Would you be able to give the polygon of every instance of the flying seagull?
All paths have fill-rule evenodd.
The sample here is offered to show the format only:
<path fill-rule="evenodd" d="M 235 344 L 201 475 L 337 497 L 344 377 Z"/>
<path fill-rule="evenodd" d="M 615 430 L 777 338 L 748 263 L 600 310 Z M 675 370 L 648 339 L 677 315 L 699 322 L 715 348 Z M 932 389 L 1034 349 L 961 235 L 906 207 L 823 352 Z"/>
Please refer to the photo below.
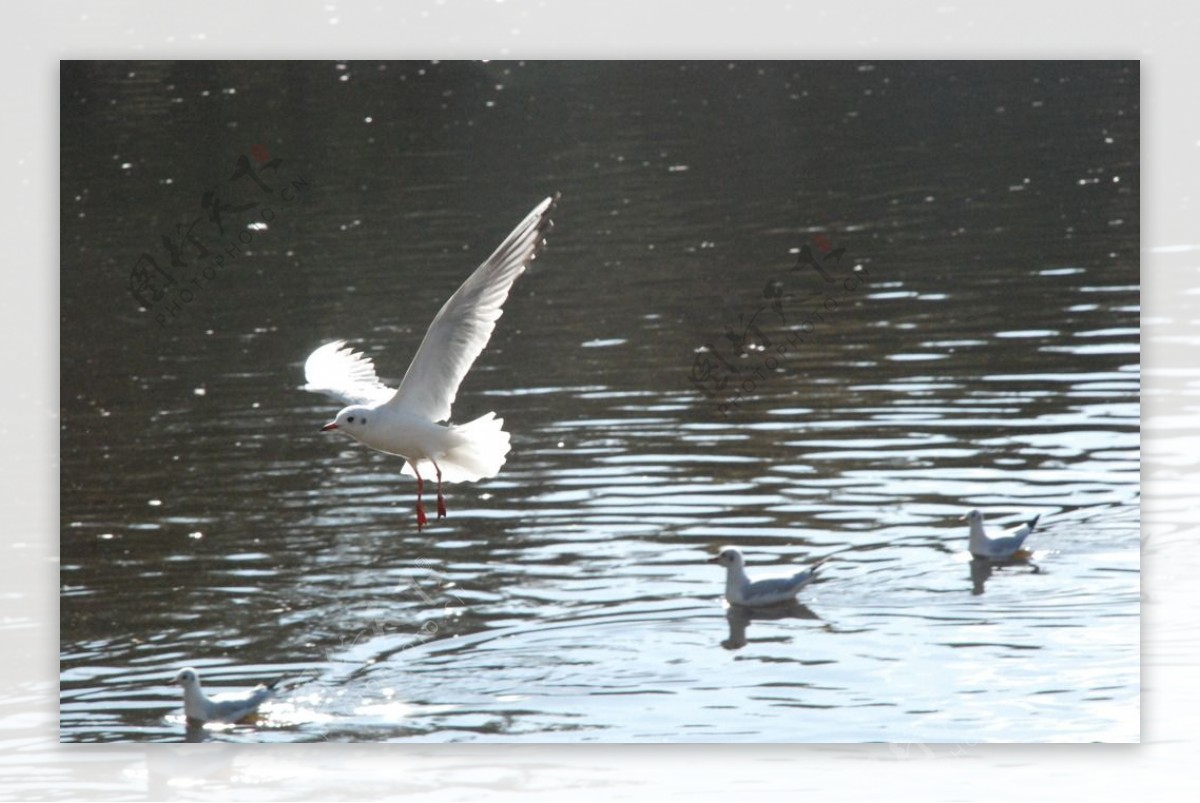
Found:
<path fill-rule="evenodd" d="M 378 378 L 370 358 L 349 348 L 342 339 L 318 347 L 305 362 L 306 390 L 326 394 L 346 405 L 321 431 L 340 431 L 371 448 L 406 459 L 403 473 L 417 477 L 416 519 L 420 530 L 428 521 L 423 502 L 424 475 L 434 474 L 437 482 L 437 518 L 447 515 L 441 484 L 489 479 L 499 472 L 510 449 L 510 435 L 502 429 L 503 422 L 493 411 L 465 424 L 448 423 L 460 383 L 489 340 L 514 281 L 537 255 L 552 224 L 548 215 L 559 198 L 557 194 L 542 200 L 457 290 L 437 313 L 398 388 L 386 387 Z"/>

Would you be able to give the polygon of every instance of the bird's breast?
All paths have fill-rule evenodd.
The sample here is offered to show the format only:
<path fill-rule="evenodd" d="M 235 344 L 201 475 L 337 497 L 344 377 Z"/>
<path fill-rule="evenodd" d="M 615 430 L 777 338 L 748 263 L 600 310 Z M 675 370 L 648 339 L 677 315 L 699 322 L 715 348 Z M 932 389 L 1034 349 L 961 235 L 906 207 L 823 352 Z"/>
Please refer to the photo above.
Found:
<path fill-rule="evenodd" d="M 411 461 L 439 457 L 445 450 L 445 444 L 449 430 L 443 425 L 399 411 L 379 414 L 368 420 L 368 425 L 351 431 L 351 435 L 365 445 L 375 450 L 402 457 Z"/>

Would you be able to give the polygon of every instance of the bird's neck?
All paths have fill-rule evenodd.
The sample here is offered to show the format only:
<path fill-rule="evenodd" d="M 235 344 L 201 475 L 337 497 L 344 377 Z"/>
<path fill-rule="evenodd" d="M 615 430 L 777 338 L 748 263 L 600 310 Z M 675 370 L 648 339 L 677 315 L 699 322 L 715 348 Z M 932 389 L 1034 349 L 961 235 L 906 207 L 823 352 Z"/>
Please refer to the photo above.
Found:
<path fill-rule="evenodd" d="M 743 566 L 737 565 L 730 565 L 727 570 L 726 591 L 727 598 L 731 596 L 737 598 L 750 582 Z"/>
<path fill-rule="evenodd" d="M 971 552 L 981 552 L 986 547 L 987 541 L 987 537 L 984 532 L 983 526 L 981 521 L 970 521 L 969 547 Z"/>
<path fill-rule="evenodd" d="M 206 715 L 205 704 L 205 696 L 198 684 L 195 686 L 184 687 L 185 715 L 190 718 L 204 719 Z"/>

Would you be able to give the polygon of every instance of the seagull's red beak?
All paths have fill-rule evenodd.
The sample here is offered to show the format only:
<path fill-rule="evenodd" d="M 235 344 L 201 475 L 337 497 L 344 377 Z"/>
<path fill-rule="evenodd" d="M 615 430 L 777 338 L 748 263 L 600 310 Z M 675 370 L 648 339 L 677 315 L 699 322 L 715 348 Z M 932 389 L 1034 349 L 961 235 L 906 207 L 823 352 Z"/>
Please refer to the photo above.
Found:
<path fill-rule="evenodd" d="M 321 431 L 324 432 L 337 429 L 338 427 L 337 422 L 331 422 L 324 425 L 321 429 Z"/>
<path fill-rule="evenodd" d="M 720 559 L 720 555 L 709 558 L 704 562 L 713 563 L 718 563 Z"/>

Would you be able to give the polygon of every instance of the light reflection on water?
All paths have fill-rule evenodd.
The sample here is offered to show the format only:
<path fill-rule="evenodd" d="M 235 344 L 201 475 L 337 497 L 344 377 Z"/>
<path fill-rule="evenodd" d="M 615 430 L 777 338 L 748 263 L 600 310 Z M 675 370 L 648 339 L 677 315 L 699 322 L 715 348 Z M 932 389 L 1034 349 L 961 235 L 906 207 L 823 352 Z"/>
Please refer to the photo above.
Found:
<path fill-rule="evenodd" d="M 574 167 L 538 179 L 526 200 L 499 192 L 462 219 L 426 221 L 436 231 L 404 230 L 405 253 L 389 248 L 401 210 L 375 208 L 365 232 L 331 234 L 315 224 L 332 210 L 362 207 L 356 189 L 313 183 L 325 199 L 282 238 L 303 257 L 285 286 L 252 277 L 222 285 L 209 309 L 147 339 L 145 320 L 108 321 L 96 336 L 64 337 L 66 364 L 93 367 L 87 381 L 63 381 L 62 736 L 67 741 L 178 740 L 184 737 L 171 675 L 182 663 L 199 667 L 209 687 L 244 686 L 283 675 L 304 680 L 255 726 L 198 734 L 215 740 L 264 741 L 1126 741 L 1138 738 L 1138 305 L 1136 227 L 1061 242 L 1064 223 L 1005 195 L 955 237 L 919 233 L 958 206 L 871 204 L 879 171 L 839 177 L 840 196 L 807 195 L 817 229 L 832 231 L 871 277 L 729 411 L 688 382 L 696 351 L 763 303 L 762 284 L 778 274 L 796 286 L 817 276 L 791 272 L 797 237 L 794 179 L 723 195 L 692 183 L 721 170 L 711 154 L 691 153 L 666 160 L 689 170 L 597 173 L 584 168 L 614 141 L 640 148 L 630 131 L 569 148 L 547 141 L 544 150 Z M 400 373 L 433 312 L 525 202 L 556 188 L 565 193 L 547 253 L 516 288 L 491 344 L 459 394 L 458 420 L 495 409 L 513 434 L 513 452 L 497 479 L 449 488 L 450 518 L 417 533 L 412 516 L 413 488 L 395 459 L 318 432 L 331 406 L 296 390 L 307 351 L 331 337 L 359 338 L 387 377 Z M 725 542 L 741 547 L 753 571 L 832 558 L 789 615 L 744 619 L 721 605 L 722 575 L 703 559 Z M 1030 539 L 1039 571 L 1009 566 L 973 577 L 960 515 L 978 506 L 995 526 L 1041 513 L 1043 526 Z M 109 286 L 77 287 L 64 279 L 64 310 L 81 310 Z M 904 149 L 873 153 L 881 171 L 911 167 Z M 987 225 L 992 215 L 1025 236 L 996 240 Z M 1107 199 L 1136 222 L 1136 194 Z M 762 365 L 762 352 L 750 349 L 732 365 Z M 84 315 L 66 314 L 63 328 L 97 325 Z M 776 321 L 761 334 L 779 344 L 788 330 Z M 410 215 L 417 196 L 385 199 Z M 643 85 L 612 89 L 632 104 Z"/>
<path fill-rule="evenodd" d="M 411 492 L 382 458 L 336 444 L 332 473 L 281 508 L 278 536 L 245 532 L 238 552 L 167 555 L 167 566 L 191 565 L 206 580 L 178 610 L 162 612 L 170 632 L 148 645 L 99 644 L 86 653 L 64 653 L 64 689 L 80 688 L 80 699 L 64 701 L 63 721 L 108 738 L 177 738 L 177 722 L 139 718 L 173 710 L 177 701 L 158 673 L 194 657 L 197 644 L 229 657 L 231 683 L 248 684 L 283 673 L 315 678 L 251 733 L 222 732 L 214 738 L 653 740 L 661 739 L 884 740 L 1126 738 L 1133 720 L 1105 721 L 1136 697 L 1136 687 L 1113 682 L 1113 673 L 1136 664 L 1137 568 L 1136 431 L 1114 410 L 1105 431 L 1085 411 L 1052 425 L 1068 431 L 1044 437 L 1039 417 L 1023 421 L 1026 436 L 973 439 L 975 429 L 996 424 L 976 408 L 929 409 L 917 421 L 887 419 L 884 407 L 841 411 L 821 428 L 779 423 L 806 413 L 781 409 L 766 421 L 689 424 L 647 413 L 645 395 L 605 394 L 609 418 L 554 422 L 522 437 L 543 447 L 521 450 L 493 483 L 452 489 L 452 519 L 419 535 L 411 526 Z M 755 565 L 787 564 L 832 554 L 826 577 L 801 594 L 812 619 L 729 622 L 719 600 L 721 578 L 702 562 L 711 547 L 730 540 L 742 543 Z M 1000 569 L 976 599 L 957 515 L 974 504 L 1006 519 L 1041 511 L 1048 525 L 1036 534 L 1043 573 L 1035 576 Z M 104 673 L 112 695 L 94 691 L 98 677 L 71 672 L 122 653 L 151 662 L 152 671 Z M 1044 697 L 1074 712 L 1070 720 L 1030 721 L 1030 701 Z M 257 665 L 241 656 L 259 653 L 270 632 L 289 661 Z M 792 707 L 845 712 L 815 728 L 811 719 L 785 716 Z M 1054 688 L 1046 688 L 1047 674 L 1024 663 L 1052 652 Z M 145 709 L 129 706 L 129 685 L 142 688 Z M 582 404 L 599 394 L 565 390 Z M 282 569 L 274 552 L 290 553 L 294 563 Z M 998 712 L 1014 705 L 1006 731 Z M 997 677 L 996 661 L 1018 670 Z M 1080 719 L 1080 708 L 1108 712 Z"/>

